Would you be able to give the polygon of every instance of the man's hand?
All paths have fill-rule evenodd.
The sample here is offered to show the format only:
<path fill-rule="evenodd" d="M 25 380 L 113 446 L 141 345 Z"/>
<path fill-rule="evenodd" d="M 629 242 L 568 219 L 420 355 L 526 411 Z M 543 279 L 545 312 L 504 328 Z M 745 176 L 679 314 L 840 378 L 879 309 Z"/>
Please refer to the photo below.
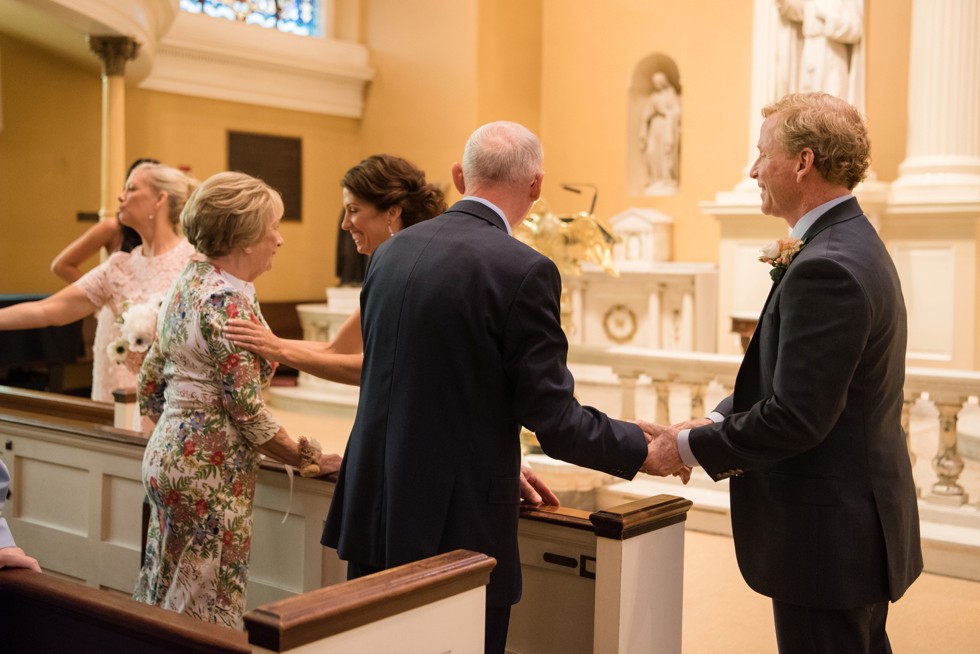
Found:
<path fill-rule="evenodd" d="M 18 568 L 26 568 L 31 569 L 37 572 L 42 572 L 37 560 L 25 554 L 21 548 L 15 546 L 13 547 L 0 548 L 0 569 L 5 567 Z"/>
<path fill-rule="evenodd" d="M 685 429 L 692 429 L 706 425 L 713 424 L 713 421 L 709 418 L 705 417 L 700 419 L 695 419 L 679 422 L 672 425 L 678 432 Z"/>
<path fill-rule="evenodd" d="M 677 446 L 677 435 L 679 430 L 675 427 L 658 425 L 637 419 L 636 424 L 641 427 L 648 441 L 648 455 L 640 471 L 648 474 L 665 477 L 669 475 L 678 476 L 684 484 L 688 484 L 691 474 L 691 468 L 685 465 L 680 457 Z"/>
<path fill-rule="evenodd" d="M 521 499 L 525 502 L 533 504 L 542 504 L 556 506 L 560 506 L 560 501 L 551 490 L 533 471 L 529 466 L 522 465 L 520 479 L 521 495 Z"/>

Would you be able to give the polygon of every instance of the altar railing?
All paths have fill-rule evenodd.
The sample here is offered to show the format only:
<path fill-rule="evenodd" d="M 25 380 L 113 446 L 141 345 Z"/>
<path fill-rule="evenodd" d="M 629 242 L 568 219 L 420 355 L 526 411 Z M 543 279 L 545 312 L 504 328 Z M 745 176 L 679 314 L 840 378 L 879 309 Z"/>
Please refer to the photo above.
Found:
<path fill-rule="evenodd" d="M 980 476 L 980 407 L 976 406 L 980 390 L 980 372 L 912 367 L 906 369 L 904 412 L 902 417 L 920 501 L 923 541 L 942 541 L 941 550 L 955 553 L 955 558 L 967 553 L 973 573 L 965 572 L 959 562 L 951 569 L 934 556 L 932 570 L 980 579 Z M 622 347 L 570 346 L 568 359 L 576 378 L 576 393 L 584 403 L 593 404 L 623 419 L 641 418 L 665 424 L 704 416 L 732 389 L 741 360 L 741 356 Z M 708 510 L 727 513 L 727 484 L 714 484 L 703 472 L 697 473 L 684 494 Z M 645 479 L 614 486 L 610 501 L 621 502 L 630 497 L 632 483 L 639 495 L 651 492 L 650 484 L 679 483 L 674 480 Z M 691 519 L 691 527 L 708 524 L 707 531 L 727 529 L 727 519 Z"/>

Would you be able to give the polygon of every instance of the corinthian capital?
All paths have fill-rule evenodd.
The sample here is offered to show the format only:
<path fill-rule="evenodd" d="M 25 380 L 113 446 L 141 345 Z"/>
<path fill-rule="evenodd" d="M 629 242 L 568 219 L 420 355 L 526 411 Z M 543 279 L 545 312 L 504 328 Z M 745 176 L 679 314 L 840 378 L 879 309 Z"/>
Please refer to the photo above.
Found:
<path fill-rule="evenodd" d="M 126 61 L 136 58 L 139 50 L 140 44 L 129 36 L 102 36 L 88 35 L 89 48 L 102 60 L 103 74 L 107 76 L 123 76 Z"/>

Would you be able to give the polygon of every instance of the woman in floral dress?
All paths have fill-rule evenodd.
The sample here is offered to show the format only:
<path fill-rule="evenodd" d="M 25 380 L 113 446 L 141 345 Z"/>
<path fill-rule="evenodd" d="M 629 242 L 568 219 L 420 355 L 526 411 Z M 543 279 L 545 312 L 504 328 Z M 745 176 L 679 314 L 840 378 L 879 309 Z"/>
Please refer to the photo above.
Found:
<path fill-rule="evenodd" d="M 134 594 L 135 599 L 233 628 L 241 628 L 245 602 L 255 482 L 261 453 L 296 467 L 302 462 L 297 442 L 291 439 L 266 408 L 261 395 L 275 368 L 268 361 L 232 345 L 222 333 L 228 319 L 239 317 L 264 323 L 251 282 L 271 267 L 273 257 L 283 241 L 278 230 L 283 208 L 280 196 L 261 181 L 240 173 L 221 173 L 206 180 L 190 198 L 182 216 L 183 232 L 205 259 L 189 262 L 163 302 L 156 337 L 141 371 L 139 390 L 141 411 L 157 422 L 143 459 L 143 482 L 153 509 L 148 530 L 146 556 Z M 317 460 L 321 474 L 335 472 L 340 466 L 340 456 L 320 454 Z"/>
<path fill-rule="evenodd" d="M 23 303 L 0 310 L 0 330 L 35 328 L 67 324 L 98 312 L 98 323 L 93 351 L 92 400 L 111 402 L 113 389 L 136 387 L 136 373 L 111 359 L 108 350 L 121 336 L 118 318 L 128 306 L 145 302 L 152 296 L 165 294 L 195 251 L 176 231 L 181 211 L 196 182 L 179 170 L 160 164 L 144 163 L 133 169 L 119 198 L 119 221 L 140 233 L 143 243 L 131 252 L 115 252 L 104 262 L 61 291 L 40 301 Z"/>

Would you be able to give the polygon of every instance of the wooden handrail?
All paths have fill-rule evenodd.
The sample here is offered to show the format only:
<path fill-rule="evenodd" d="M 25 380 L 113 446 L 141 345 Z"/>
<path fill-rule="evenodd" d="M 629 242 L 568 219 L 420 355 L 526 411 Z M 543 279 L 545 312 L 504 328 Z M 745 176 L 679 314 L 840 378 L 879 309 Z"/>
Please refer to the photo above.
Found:
<path fill-rule="evenodd" d="M 492 570 L 496 563 L 494 559 L 483 554 L 462 550 L 447 553 L 340 584 L 330 586 L 264 605 L 244 615 L 250 643 L 275 651 L 284 651 L 434 602 L 487 584 Z"/>
<path fill-rule="evenodd" d="M 102 652 L 155 651 L 245 654 L 251 651 L 245 633 L 138 602 L 118 593 L 85 586 L 76 582 L 24 569 L 5 569 L 0 572 L 0 628 L 4 651 L 68 651 L 84 645 L 91 646 L 77 630 L 84 627 L 88 636 L 99 639 L 96 647 Z"/>
<path fill-rule="evenodd" d="M 684 521 L 688 511 L 693 504 L 690 500 L 670 495 L 663 494 L 646 498 L 594 513 L 562 507 L 542 506 L 521 506 L 521 518 L 549 523 L 559 526 L 594 531 L 597 536 L 619 540 L 625 540 Z"/>
<path fill-rule="evenodd" d="M 669 495 L 662 494 L 639 500 L 591 514 L 590 519 L 595 528 L 596 536 L 618 540 L 624 540 L 673 525 L 686 520 L 687 513 L 693 504 L 691 500 Z"/>
<path fill-rule="evenodd" d="M 112 426 L 114 419 L 114 408 L 112 404 L 59 394 L 4 386 L 0 386 L 0 407 L 68 418 Z"/>

